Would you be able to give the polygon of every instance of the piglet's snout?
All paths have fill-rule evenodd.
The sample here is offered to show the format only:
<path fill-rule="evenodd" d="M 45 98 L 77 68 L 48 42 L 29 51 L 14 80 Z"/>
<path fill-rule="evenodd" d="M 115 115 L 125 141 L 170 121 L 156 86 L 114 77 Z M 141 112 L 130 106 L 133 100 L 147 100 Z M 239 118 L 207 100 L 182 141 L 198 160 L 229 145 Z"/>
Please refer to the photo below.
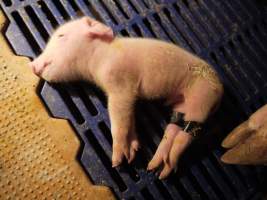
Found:
<path fill-rule="evenodd" d="M 32 69 L 33 73 L 37 75 L 37 76 L 41 76 L 42 72 L 44 71 L 45 67 L 46 67 L 52 62 L 42 61 L 41 61 L 37 59 L 29 63 L 29 65 Z"/>

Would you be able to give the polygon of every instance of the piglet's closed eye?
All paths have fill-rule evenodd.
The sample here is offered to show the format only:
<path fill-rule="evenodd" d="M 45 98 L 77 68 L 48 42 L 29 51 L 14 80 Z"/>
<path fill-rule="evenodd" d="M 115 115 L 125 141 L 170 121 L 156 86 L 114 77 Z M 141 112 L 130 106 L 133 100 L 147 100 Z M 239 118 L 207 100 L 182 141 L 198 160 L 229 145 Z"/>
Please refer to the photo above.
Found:
<path fill-rule="evenodd" d="M 60 34 L 59 33 L 58 38 L 61 38 L 65 36 L 65 34 Z"/>

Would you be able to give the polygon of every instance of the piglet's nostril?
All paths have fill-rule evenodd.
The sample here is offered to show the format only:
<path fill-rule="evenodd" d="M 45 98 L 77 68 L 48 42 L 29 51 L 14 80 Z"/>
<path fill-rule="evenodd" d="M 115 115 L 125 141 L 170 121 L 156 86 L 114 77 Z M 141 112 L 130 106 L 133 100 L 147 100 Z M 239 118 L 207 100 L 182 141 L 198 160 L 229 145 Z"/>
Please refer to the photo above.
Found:
<path fill-rule="evenodd" d="M 51 64 L 51 61 L 45 61 L 43 64 L 43 68 L 44 68 L 50 64 Z"/>
<path fill-rule="evenodd" d="M 41 70 L 40 70 L 35 66 L 33 64 L 32 70 L 35 75 L 39 76 L 41 72 Z"/>
<path fill-rule="evenodd" d="M 41 66 L 40 63 L 32 63 L 31 66 L 33 73 L 39 76 L 40 76 L 41 73 L 44 67 L 43 63 Z"/>

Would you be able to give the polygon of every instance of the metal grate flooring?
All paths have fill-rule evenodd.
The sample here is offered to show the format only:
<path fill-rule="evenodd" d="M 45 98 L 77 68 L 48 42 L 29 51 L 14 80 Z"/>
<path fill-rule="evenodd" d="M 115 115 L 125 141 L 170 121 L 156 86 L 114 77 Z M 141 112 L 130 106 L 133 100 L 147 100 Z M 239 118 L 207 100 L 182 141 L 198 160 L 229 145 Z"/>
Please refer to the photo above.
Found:
<path fill-rule="evenodd" d="M 79 83 L 72 85 L 53 85 L 46 83 L 42 83 L 39 88 L 40 95 L 51 114 L 55 117 L 68 119 L 75 130 L 81 141 L 82 145 L 77 157 L 89 178 L 96 184 L 103 184 L 111 187 L 118 198 L 131 199 L 255 199 L 262 198 L 257 188 L 263 179 L 258 172 L 265 169 L 260 167 L 235 166 L 225 165 L 218 160 L 223 151 L 219 145 L 222 138 L 235 126 L 262 105 L 266 103 L 267 69 L 265 65 L 267 58 L 267 26 L 266 15 L 262 5 L 251 0 L 227 0 L 223 1 L 209 0 L 53 0 L 2 0 L 0 4 L 10 23 L 6 30 L 5 35 L 16 54 L 34 58 L 40 54 L 53 30 L 59 25 L 70 19 L 76 18 L 82 15 L 88 15 L 96 18 L 111 26 L 116 33 L 125 36 L 154 37 L 173 42 L 198 55 L 211 63 L 219 73 L 225 85 L 226 93 L 220 109 L 214 117 L 208 122 L 207 137 L 190 148 L 179 163 L 179 171 L 168 179 L 160 182 L 153 173 L 146 172 L 146 165 L 154 153 L 161 138 L 167 118 L 167 111 L 157 102 L 149 103 L 140 101 L 137 106 L 137 128 L 143 147 L 132 165 L 125 164 L 116 170 L 111 167 L 111 147 L 110 124 L 107 113 L 106 100 L 103 93 L 90 85 L 83 83 Z"/>

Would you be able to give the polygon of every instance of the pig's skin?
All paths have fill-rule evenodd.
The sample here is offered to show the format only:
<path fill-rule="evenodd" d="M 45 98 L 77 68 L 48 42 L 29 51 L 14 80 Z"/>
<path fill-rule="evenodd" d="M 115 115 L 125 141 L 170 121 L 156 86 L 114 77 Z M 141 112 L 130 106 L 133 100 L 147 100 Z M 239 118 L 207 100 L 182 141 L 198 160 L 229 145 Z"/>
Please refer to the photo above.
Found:
<path fill-rule="evenodd" d="M 51 82 L 73 81 L 82 79 L 94 83 L 102 89 L 108 97 L 108 107 L 111 123 L 111 129 L 113 141 L 113 149 L 112 162 L 114 167 L 120 164 L 124 155 L 130 163 L 135 156 L 135 154 L 139 147 L 139 143 L 135 132 L 134 117 L 134 104 L 137 98 L 153 99 L 161 97 L 166 98 L 166 102 L 173 106 L 173 111 L 181 112 L 185 113 L 185 120 L 191 120 L 200 122 L 204 122 L 214 107 L 218 104 L 223 92 L 223 88 L 214 71 L 201 59 L 189 53 L 175 45 L 157 40 L 136 38 L 118 38 L 113 36 L 112 30 L 108 27 L 88 17 L 66 23 L 55 32 L 49 42 L 44 52 L 30 64 L 36 74 Z M 164 137 L 161 142 L 157 151 L 148 166 L 149 171 L 163 164 L 164 166 L 159 178 L 165 178 L 175 166 L 177 161 L 181 154 L 190 143 L 192 139 L 190 135 L 182 131 L 181 128 L 174 124 L 169 124 L 165 131 Z"/>
<path fill-rule="evenodd" d="M 233 164 L 267 164 L 267 117 L 266 119 L 267 113 L 267 104 L 258 110 L 246 121 L 241 124 L 232 131 L 223 141 L 222 146 L 229 149 L 222 157 L 221 160 L 226 163 Z"/>

